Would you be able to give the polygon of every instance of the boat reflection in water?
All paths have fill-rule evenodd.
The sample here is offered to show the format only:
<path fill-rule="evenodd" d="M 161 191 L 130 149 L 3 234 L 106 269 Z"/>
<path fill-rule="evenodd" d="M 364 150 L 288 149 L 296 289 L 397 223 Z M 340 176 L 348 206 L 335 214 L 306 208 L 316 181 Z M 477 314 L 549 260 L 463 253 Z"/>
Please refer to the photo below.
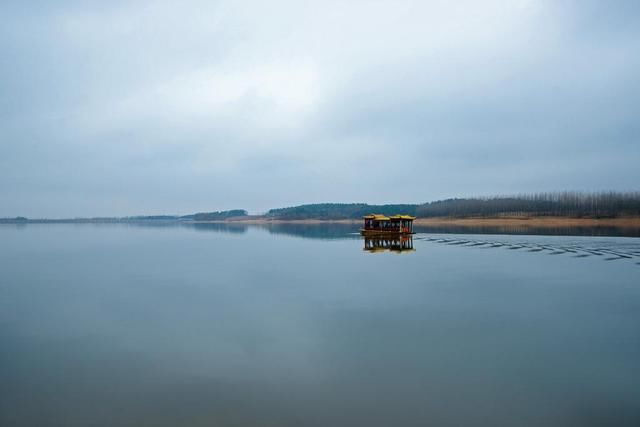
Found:
<path fill-rule="evenodd" d="M 412 252 L 416 250 L 413 247 L 413 237 L 410 235 L 398 235 L 394 236 L 388 236 L 366 237 L 364 239 L 364 246 L 363 250 L 373 253 L 388 251 L 397 253 Z"/>

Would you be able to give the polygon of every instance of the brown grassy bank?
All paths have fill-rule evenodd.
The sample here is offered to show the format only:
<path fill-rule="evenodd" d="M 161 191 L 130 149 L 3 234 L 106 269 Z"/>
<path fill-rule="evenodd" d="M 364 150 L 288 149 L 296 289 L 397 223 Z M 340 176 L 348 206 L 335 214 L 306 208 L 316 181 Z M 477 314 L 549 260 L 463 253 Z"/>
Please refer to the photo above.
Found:
<path fill-rule="evenodd" d="M 548 217 L 509 217 L 487 218 L 418 218 L 415 222 L 416 225 L 442 226 L 450 225 L 476 227 L 481 226 L 526 226 L 542 228 L 548 227 L 550 228 L 565 227 L 596 227 L 600 226 L 613 227 L 640 228 L 640 217 L 610 218 L 582 218 L 560 217 Z"/>
<path fill-rule="evenodd" d="M 249 217 L 245 218 L 237 217 L 224 220 L 206 221 L 193 221 L 200 223 L 231 223 L 254 224 L 329 224 L 333 223 L 338 224 L 360 224 L 363 220 L 345 219 L 338 220 L 326 219 L 294 219 L 288 220 L 274 219 L 262 217 Z"/>

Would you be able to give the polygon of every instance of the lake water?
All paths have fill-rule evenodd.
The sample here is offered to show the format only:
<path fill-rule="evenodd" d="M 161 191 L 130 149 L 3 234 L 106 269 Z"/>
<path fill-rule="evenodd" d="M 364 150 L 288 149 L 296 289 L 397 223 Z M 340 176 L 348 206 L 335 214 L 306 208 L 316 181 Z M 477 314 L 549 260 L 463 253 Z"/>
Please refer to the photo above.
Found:
<path fill-rule="evenodd" d="M 411 242 L 364 241 L 350 226 L 280 226 L 271 228 L 211 225 L 157 226 L 153 225 L 0 225 L 0 426 L 571 426 L 640 426 L 640 238 L 614 237 L 417 233 Z"/>

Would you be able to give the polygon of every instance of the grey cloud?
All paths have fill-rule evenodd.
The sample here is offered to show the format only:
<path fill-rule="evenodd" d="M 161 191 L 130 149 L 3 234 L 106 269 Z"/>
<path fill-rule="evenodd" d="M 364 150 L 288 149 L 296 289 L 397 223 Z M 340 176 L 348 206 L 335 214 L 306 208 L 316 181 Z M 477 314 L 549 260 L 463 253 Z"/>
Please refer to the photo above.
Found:
<path fill-rule="evenodd" d="M 416 2 L 334 3 L 263 2 L 115 3 L 3 3 L 0 53 L 0 216 L 62 216 L 179 213 L 240 207 L 257 213 L 281 205 L 320 201 L 419 202 L 441 197 L 566 189 L 632 189 L 640 179 L 640 130 L 635 114 L 640 108 L 640 26 L 635 25 L 640 16 L 636 2 L 602 2 L 494 1 L 479 5 L 475 2 Z"/>

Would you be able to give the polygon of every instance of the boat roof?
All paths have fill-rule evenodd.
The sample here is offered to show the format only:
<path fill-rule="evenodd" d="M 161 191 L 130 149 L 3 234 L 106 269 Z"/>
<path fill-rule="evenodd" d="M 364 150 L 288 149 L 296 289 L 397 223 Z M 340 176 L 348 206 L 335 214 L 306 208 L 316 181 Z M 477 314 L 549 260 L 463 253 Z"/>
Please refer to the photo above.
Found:
<path fill-rule="evenodd" d="M 390 218 L 385 216 L 386 215 L 378 214 L 371 214 L 363 217 L 364 218 L 362 219 L 384 220 L 382 221 L 391 219 Z"/>
<path fill-rule="evenodd" d="M 409 215 L 394 215 L 390 217 L 380 214 L 371 214 L 363 217 L 363 219 L 367 219 L 380 221 L 401 220 L 411 220 L 411 221 L 416 219 L 417 218 Z"/>
<path fill-rule="evenodd" d="M 391 216 L 390 219 L 399 219 L 410 220 L 414 220 L 417 218 L 409 215 L 393 215 L 395 216 Z"/>

